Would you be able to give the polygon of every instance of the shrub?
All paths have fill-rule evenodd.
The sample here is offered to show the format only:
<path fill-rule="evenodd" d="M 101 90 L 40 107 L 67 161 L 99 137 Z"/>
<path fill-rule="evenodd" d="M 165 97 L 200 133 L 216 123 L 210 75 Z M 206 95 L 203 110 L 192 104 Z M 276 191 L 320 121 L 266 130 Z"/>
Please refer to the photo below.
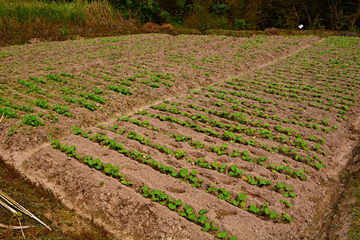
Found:
<path fill-rule="evenodd" d="M 234 27 L 235 30 L 244 30 L 246 27 L 246 23 L 244 19 L 237 19 L 236 17 Z"/>

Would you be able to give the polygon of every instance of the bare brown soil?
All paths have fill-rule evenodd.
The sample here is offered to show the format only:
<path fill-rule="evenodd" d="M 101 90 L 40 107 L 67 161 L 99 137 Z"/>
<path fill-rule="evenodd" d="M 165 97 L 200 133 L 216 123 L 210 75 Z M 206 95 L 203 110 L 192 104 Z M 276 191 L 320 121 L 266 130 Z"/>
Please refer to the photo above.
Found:
<path fill-rule="evenodd" d="M 7 120 L 1 127 L 1 146 L 6 149 L 16 149 L 23 150 L 43 142 L 49 137 L 55 138 L 69 133 L 69 127 L 75 125 L 90 125 L 108 118 L 116 113 L 120 114 L 148 103 L 186 92 L 187 90 L 214 83 L 231 76 L 236 75 L 288 55 L 310 43 L 320 40 L 315 37 L 294 38 L 280 37 L 256 37 L 252 39 L 242 39 L 230 37 L 212 36 L 183 36 L 173 37 L 169 35 L 135 35 L 112 38 L 80 40 L 60 42 L 42 43 L 26 46 L 15 46 L 7 48 L 2 63 L 3 71 L 0 82 L 11 88 L 0 93 L 12 96 L 15 104 L 30 104 L 37 99 L 47 101 L 51 104 L 69 105 L 70 112 L 78 117 L 70 118 L 57 114 L 58 121 L 54 120 L 54 112 L 35 107 L 36 111 L 44 114 L 46 128 L 31 128 L 21 127 L 26 135 L 25 140 L 23 135 L 14 134 L 11 138 L 7 136 L 7 130 L 19 123 L 19 120 Z M 95 103 L 100 108 L 94 112 L 82 107 L 64 101 L 64 96 L 73 97 L 75 92 L 93 93 L 95 87 L 104 91 L 102 97 L 106 100 L 105 104 Z M 16 79 L 29 79 L 29 76 L 46 78 L 49 74 L 58 74 L 64 71 L 75 78 L 62 77 L 64 81 L 71 81 L 71 84 L 58 82 L 49 80 L 52 84 L 35 84 L 49 96 L 32 91 L 18 83 Z M 159 88 L 152 88 L 138 81 L 147 80 L 154 83 L 151 77 L 161 73 L 174 81 L 164 80 L 174 86 L 169 87 L 159 82 Z M 124 80 L 131 85 L 132 96 L 127 96 L 106 90 L 109 85 L 120 85 Z M 140 74 L 133 83 L 127 77 L 134 77 Z M 256 39 L 265 39 L 263 43 L 257 43 Z M 294 41 L 299 43 L 295 45 L 289 45 Z M 71 92 L 66 92 L 60 89 L 67 89 Z M 21 117 L 27 114 L 19 112 Z"/>
<path fill-rule="evenodd" d="M 138 35 L 117 38 L 68 41 L 7 48 L 3 65 L 8 69 L 3 73 L 5 90 L 0 91 L 1 96 L 11 99 L 18 104 L 44 98 L 52 106 L 57 103 L 69 105 L 69 111 L 77 117 L 58 116 L 58 121 L 53 124 L 54 118 L 46 118 L 47 114 L 54 115 L 52 111 L 35 107 L 37 113 L 42 111 L 45 126 L 30 128 L 16 119 L 8 119 L 0 125 L 1 153 L 9 164 L 13 165 L 31 180 L 52 191 L 69 208 L 103 226 L 117 238 L 152 239 L 214 239 L 221 230 L 238 239 L 312 239 L 317 236 L 324 238 L 330 235 L 320 228 L 326 212 L 334 200 L 333 191 L 340 187 L 338 175 L 347 165 L 358 139 L 358 117 L 360 109 L 357 102 L 359 73 L 357 60 L 351 54 L 359 45 L 358 40 L 347 39 L 349 46 L 337 39 L 327 39 L 323 41 L 316 37 L 255 37 L 248 39 L 214 36 L 196 36 Z M 135 150 L 178 172 L 184 168 L 197 171 L 197 176 L 205 181 L 195 188 L 188 183 L 164 173 L 147 163 L 114 150 L 106 143 L 71 133 L 70 126 L 79 126 L 93 136 L 101 134 L 115 140 L 127 150 Z M 203 226 L 188 219 L 143 195 L 143 186 L 164 192 L 171 198 L 182 200 L 183 205 L 189 205 L 196 212 L 205 208 L 208 221 L 215 221 L 219 230 L 207 232 L 200 230 Z M 119 181 L 52 147 L 47 139 L 49 137 L 60 138 L 61 145 L 76 146 L 76 153 L 81 157 L 91 156 L 120 167 L 120 171 L 131 184 L 127 186 Z M 75 78 L 63 77 L 68 83 L 46 80 L 48 84 L 35 83 L 51 97 L 28 91 L 16 79 L 63 72 L 71 73 Z M 102 96 L 107 105 L 97 104 L 99 108 L 94 111 L 66 102 L 66 96 L 79 97 L 80 92 L 93 93 L 94 86 L 103 90 Z M 242 126 L 236 135 L 241 134 L 243 140 L 234 143 L 223 134 L 229 130 L 228 124 Z M 125 87 L 133 92 L 130 97 L 108 90 L 109 84 L 120 86 L 124 79 L 131 84 Z M 250 206 L 262 207 L 267 202 L 269 210 L 278 213 L 278 222 L 263 213 L 254 214 Z M 203 168 L 191 160 L 205 158 L 206 162 L 226 165 L 224 172 L 211 168 Z M 112 118 L 139 109 L 147 112 L 130 114 L 129 118 L 148 123 L 144 126 Z M 208 193 L 209 183 L 230 192 L 231 201 L 219 198 L 220 192 Z M 272 165 L 290 167 L 293 171 L 306 170 L 304 180 L 283 170 L 275 170 Z M 285 190 L 276 191 L 272 188 L 279 183 L 290 186 L 296 197 L 284 196 Z M 164 146 L 175 153 L 179 150 L 187 152 L 185 157 L 177 157 L 159 150 L 154 144 Z M 247 195 L 244 207 L 231 204 L 240 192 Z M 130 138 L 132 130 L 152 142 L 142 143 Z M 273 182 L 265 187 L 250 183 L 257 177 Z M 152 80 L 157 73 L 170 77 L 164 79 L 171 87 Z M 245 173 L 233 178 L 229 170 L 234 164 Z M 258 160 L 246 160 L 242 158 L 246 150 L 252 158 L 268 157 L 261 165 Z M 346 113 L 339 113 L 339 108 L 351 100 L 351 96 L 355 100 Z M 224 112 L 244 114 L 245 123 L 234 119 Z M 296 148 L 297 134 L 301 134 L 307 146 Z M 170 134 L 189 136 L 192 140 L 176 141 Z M 212 152 L 210 146 L 219 147 L 228 144 L 223 153 Z M 301 160 L 282 150 L 281 146 L 296 151 Z M 111 130 L 114 125 L 126 130 L 122 135 Z M 196 140 L 205 145 L 199 149 L 189 144 Z M 259 132 L 264 129 L 270 130 L 273 140 Z M 158 83 L 160 88 L 152 88 L 142 80 L 151 80 L 150 84 Z M 218 131 L 218 137 L 198 129 Z M 11 125 L 19 132 L 8 137 Z M 284 212 L 291 217 L 290 221 L 282 218 Z M 70 89 L 72 93 L 61 92 L 62 87 Z M 268 151 L 272 147 L 278 147 L 278 152 Z M 239 155 L 231 157 L 235 150 L 239 150 Z M 281 199 L 291 202 L 290 208 Z M 135 76 L 135 82 L 126 78 Z M 156 107 L 147 107 L 156 101 Z M 178 123 L 188 121 L 188 126 Z M 260 119 L 269 126 L 261 125 Z M 315 135 L 314 142 L 308 139 Z M 349 226 L 343 232 L 345 237 Z M 18 112 L 21 117 L 26 114 Z M 320 139 L 326 140 L 322 145 Z M 177 122 L 169 120 L 177 118 Z"/>

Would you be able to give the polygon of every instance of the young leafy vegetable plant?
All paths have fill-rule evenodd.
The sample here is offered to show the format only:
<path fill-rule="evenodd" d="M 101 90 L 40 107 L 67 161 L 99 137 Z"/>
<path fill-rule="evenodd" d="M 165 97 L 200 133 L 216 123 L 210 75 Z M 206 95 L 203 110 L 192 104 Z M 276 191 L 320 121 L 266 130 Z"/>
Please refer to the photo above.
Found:
<path fill-rule="evenodd" d="M 38 119 L 36 115 L 31 115 L 29 114 L 25 116 L 23 120 L 23 123 L 31 126 L 36 127 L 44 125 L 44 123 L 39 119 Z"/>
<path fill-rule="evenodd" d="M 49 108 L 48 103 L 47 101 L 39 100 L 35 100 L 34 105 L 35 103 L 35 106 L 45 109 L 48 109 Z"/>
<path fill-rule="evenodd" d="M 9 130 L 7 135 L 10 136 L 11 136 L 15 133 L 17 133 L 17 130 L 13 127 L 12 126 Z"/>

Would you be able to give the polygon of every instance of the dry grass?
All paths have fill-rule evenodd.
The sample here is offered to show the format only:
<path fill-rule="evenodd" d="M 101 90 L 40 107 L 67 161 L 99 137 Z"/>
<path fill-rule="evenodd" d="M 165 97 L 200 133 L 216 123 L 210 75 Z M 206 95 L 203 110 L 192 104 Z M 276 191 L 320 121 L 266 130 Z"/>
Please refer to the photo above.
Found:
<path fill-rule="evenodd" d="M 71 3 L 58 3 L 54 2 L 48 3 L 36 1 L 24 0 L 0 0 L 0 46 L 29 43 L 32 38 L 42 38 L 50 41 L 66 39 L 68 35 L 79 35 L 84 37 L 91 36 L 95 34 L 102 35 L 114 35 L 114 33 L 120 33 L 134 29 L 136 24 L 135 19 L 124 20 L 120 12 L 114 8 L 107 2 L 102 0 L 98 1 L 88 2 L 79 0 Z"/>
<path fill-rule="evenodd" d="M 123 22 L 120 12 L 113 8 L 108 2 L 102 1 L 95 1 L 90 3 L 78 0 L 72 3 L 48 3 L 33 1 L 22 0 L 18 1 L 10 1 L 0 0 L 0 29 L 28 26 L 26 27 L 32 27 L 39 24 L 44 25 L 82 25 L 80 26 L 89 25 L 102 25 L 113 24 L 114 21 L 118 21 Z"/>

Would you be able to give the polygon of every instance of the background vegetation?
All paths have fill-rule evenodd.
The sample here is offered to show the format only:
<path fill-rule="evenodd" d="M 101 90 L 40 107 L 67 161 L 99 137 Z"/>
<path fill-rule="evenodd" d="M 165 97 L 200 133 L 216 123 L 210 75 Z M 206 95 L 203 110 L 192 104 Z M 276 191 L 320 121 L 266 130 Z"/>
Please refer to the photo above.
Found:
<path fill-rule="evenodd" d="M 176 25 L 183 25 L 186 27 L 198 29 L 202 31 L 213 28 L 220 28 L 236 30 L 262 30 L 268 27 L 276 27 L 282 29 L 297 29 L 300 24 L 304 25 L 305 29 L 322 29 L 341 30 L 358 31 L 360 27 L 360 1 L 356 0 L 266 0 L 225 0 L 221 1 L 217 0 L 178 0 L 174 1 L 162 0 L 109 0 L 114 6 L 122 11 L 125 17 L 139 17 L 143 23 L 151 21 L 157 23 L 170 22 Z"/>
<path fill-rule="evenodd" d="M 74 25 L 93 24 L 109 24 L 118 18 L 122 18 L 120 12 L 115 10 L 109 3 L 104 1 L 84 2 L 80 1 L 66 2 L 58 2 L 26 1 L 0 0 L 0 25 L 2 28 L 7 27 L 12 27 L 28 25 L 45 25 L 52 24 L 50 25 L 59 24 L 63 25 L 70 24 Z"/>
<path fill-rule="evenodd" d="M 102 0 L 98 1 L 60 0 L 0 0 L 0 28 L 11 27 L 19 25 L 44 24 L 48 23 L 65 25 L 69 24 L 84 25 L 109 24 L 120 21 L 124 18 L 136 20 L 141 23 L 152 22 L 160 24 L 165 23 L 171 23 L 175 26 L 197 29 L 203 32 L 208 29 L 219 28 L 233 30 L 263 30 L 269 27 L 274 27 L 282 29 L 297 29 L 300 24 L 304 25 L 304 29 L 310 30 L 319 29 L 350 31 L 360 31 L 360 0 L 354 0 L 250 0 L 175 0 L 171 1 L 165 0 Z"/>

